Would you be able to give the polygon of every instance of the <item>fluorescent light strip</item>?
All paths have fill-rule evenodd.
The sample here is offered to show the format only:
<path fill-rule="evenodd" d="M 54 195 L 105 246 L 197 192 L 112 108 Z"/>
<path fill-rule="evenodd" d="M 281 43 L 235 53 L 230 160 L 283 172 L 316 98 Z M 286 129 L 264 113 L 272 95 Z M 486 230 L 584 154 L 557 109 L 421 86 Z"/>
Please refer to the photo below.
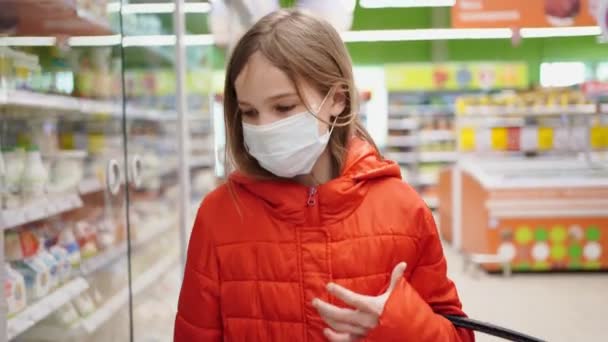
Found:
<path fill-rule="evenodd" d="M 121 35 L 109 35 L 107 36 L 78 36 L 70 37 L 68 41 L 70 46 L 107 46 L 120 45 L 121 41 Z"/>
<path fill-rule="evenodd" d="M 120 12 L 125 15 L 128 14 L 166 14 L 173 13 L 176 8 L 174 3 L 148 3 L 126 4 L 121 7 L 119 2 L 118 5 L 108 4 L 108 12 Z M 211 9 L 211 5 L 208 3 L 184 3 L 184 13 L 208 13 Z"/>
<path fill-rule="evenodd" d="M 601 28 L 598 26 L 580 26 L 576 27 L 560 27 L 538 28 L 521 28 L 521 36 L 524 38 L 535 38 L 558 37 L 592 36 L 599 36 L 601 33 Z"/>
<path fill-rule="evenodd" d="M 15 37 L 0 37 L 0 46 L 54 46 L 57 41 L 55 37 L 36 37 L 20 36 Z"/>
<path fill-rule="evenodd" d="M 143 47 L 152 46 L 171 46 L 176 44 L 176 35 L 142 35 L 140 36 L 129 36 L 123 38 L 123 47 L 145 46 Z"/>
<path fill-rule="evenodd" d="M 421 7 L 451 7 L 455 5 L 456 0 L 360 0 L 360 6 L 363 8 L 398 8 Z"/>
<path fill-rule="evenodd" d="M 345 42 L 359 42 L 382 41 L 414 41 L 468 39 L 502 39 L 511 38 L 512 34 L 510 29 L 504 28 L 494 28 L 492 29 L 422 29 L 400 30 L 381 30 L 353 31 L 343 32 L 342 37 Z"/>

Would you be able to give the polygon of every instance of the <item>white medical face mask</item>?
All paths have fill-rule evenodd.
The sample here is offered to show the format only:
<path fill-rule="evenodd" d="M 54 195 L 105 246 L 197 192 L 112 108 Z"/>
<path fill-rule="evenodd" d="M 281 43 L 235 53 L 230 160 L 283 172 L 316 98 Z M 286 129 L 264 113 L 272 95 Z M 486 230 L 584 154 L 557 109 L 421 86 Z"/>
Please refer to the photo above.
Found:
<path fill-rule="evenodd" d="M 336 120 L 325 134 L 319 134 L 318 119 L 311 113 L 306 111 L 266 125 L 253 125 L 242 122 L 243 128 L 244 141 L 249 152 L 259 163 L 262 167 L 277 176 L 287 178 L 310 173 L 315 163 L 326 147 Z M 329 94 L 328 93 L 317 110 L 318 114 Z"/>

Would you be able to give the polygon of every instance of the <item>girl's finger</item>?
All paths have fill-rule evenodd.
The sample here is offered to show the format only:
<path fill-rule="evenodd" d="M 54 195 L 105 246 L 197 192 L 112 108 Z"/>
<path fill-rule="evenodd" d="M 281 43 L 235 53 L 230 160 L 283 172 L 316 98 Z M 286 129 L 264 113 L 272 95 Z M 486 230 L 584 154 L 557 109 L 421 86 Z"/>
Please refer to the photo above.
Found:
<path fill-rule="evenodd" d="M 335 331 L 341 333 L 347 333 L 353 335 L 358 335 L 363 336 L 367 334 L 367 329 L 360 326 L 350 324 L 342 322 L 338 322 L 330 319 L 325 319 L 326 323 Z"/>
<path fill-rule="evenodd" d="M 378 318 L 376 315 L 346 308 L 341 308 L 325 302 L 319 299 L 313 300 L 313 305 L 326 322 L 330 320 L 360 326 L 364 328 L 369 329 L 376 327 Z"/>
<path fill-rule="evenodd" d="M 350 334 L 344 333 L 339 333 L 332 330 L 332 329 L 328 328 L 324 329 L 324 334 L 327 339 L 332 342 L 354 342 L 355 340 Z"/>
<path fill-rule="evenodd" d="M 327 287 L 328 292 L 334 296 L 340 299 L 345 303 L 350 306 L 365 312 L 375 312 L 373 305 L 374 300 L 372 297 L 356 293 L 335 283 L 329 283 Z"/>
<path fill-rule="evenodd" d="M 404 273 L 407 266 L 406 262 L 401 262 L 395 266 L 392 272 L 391 277 L 389 288 L 387 289 L 387 293 L 391 294 L 393 290 L 396 286 L 399 281 L 403 276 Z"/>

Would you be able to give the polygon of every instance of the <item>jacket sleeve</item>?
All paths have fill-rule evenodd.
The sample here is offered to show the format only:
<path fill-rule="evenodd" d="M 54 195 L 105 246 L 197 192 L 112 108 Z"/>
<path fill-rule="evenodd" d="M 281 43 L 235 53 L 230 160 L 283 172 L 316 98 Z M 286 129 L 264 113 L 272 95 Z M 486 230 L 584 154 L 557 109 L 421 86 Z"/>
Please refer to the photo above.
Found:
<path fill-rule="evenodd" d="M 378 341 L 416 341 L 420 342 L 443 341 L 474 341 L 474 335 L 472 331 L 454 327 L 442 314 L 465 316 L 461 308 L 461 304 L 454 283 L 447 278 L 447 266 L 438 234 L 432 215 L 425 207 L 420 216 L 420 223 L 421 232 L 419 246 L 420 257 L 412 272 L 410 281 L 402 278 L 389 297 L 380 318 L 378 326 L 368 335 L 369 340 Z"/>
<path fill-rule="evenodd" d="M 178 303 L 178 311 L 176 317 L 174 331 L 174 342 L 206 341 L 222 341 L 222 323 L 219 298 L 220 288 L 219 284 L 218 263 L 215 248 L 209 227 L 205 222 L 203 212 L 204 203 L 198 212 L 190 239 L 184 277 Z"/>

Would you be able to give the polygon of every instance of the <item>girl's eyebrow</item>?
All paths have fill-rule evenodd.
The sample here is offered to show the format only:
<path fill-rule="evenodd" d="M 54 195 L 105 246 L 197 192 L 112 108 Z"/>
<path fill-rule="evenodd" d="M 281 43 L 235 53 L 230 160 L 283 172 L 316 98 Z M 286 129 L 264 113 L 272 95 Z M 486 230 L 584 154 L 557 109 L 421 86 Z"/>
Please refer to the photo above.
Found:
<path fill-rule="evenodd" d="M 294 92 L 289 92 L 285 93 L 280 93 L 276 95 L 274 95 L 266 99 L 266 102 L 268 102 L 272 101 L 286 97 L 296 96 L 298 95 Z"/>

